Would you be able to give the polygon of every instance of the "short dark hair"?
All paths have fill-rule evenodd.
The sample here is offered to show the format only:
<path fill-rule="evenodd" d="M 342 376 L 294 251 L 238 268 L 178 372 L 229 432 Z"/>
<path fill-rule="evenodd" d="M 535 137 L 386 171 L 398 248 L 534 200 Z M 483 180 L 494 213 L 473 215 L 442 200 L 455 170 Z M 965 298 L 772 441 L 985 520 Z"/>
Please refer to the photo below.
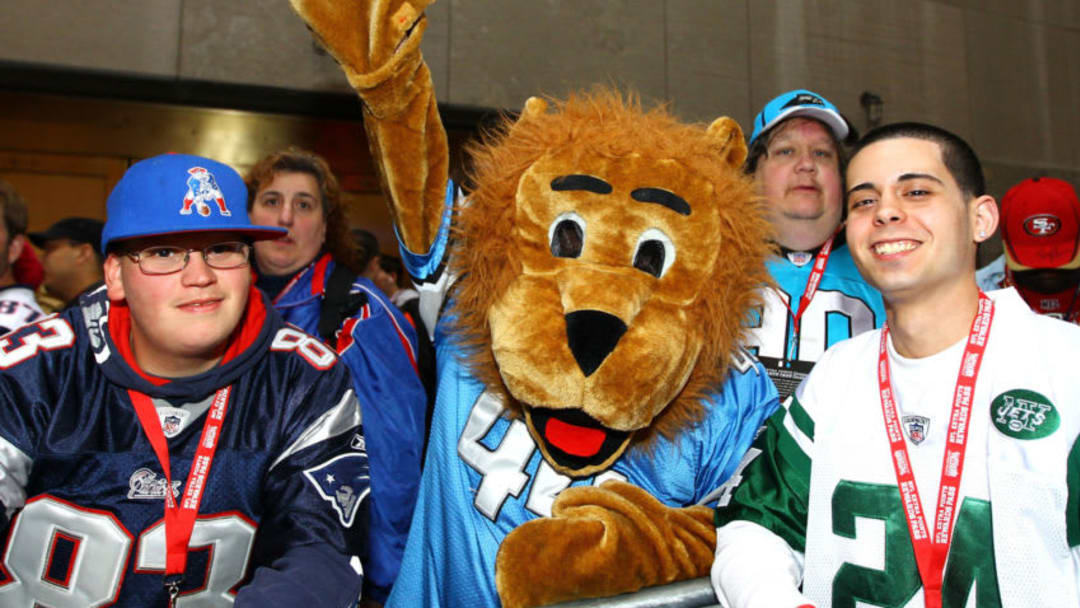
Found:
<path fill-rule="evenodd" d="M 379 255 L 379 264 L 382 270 L 388 274 L 394 277 L 395 282 L 399 287 L 403 287 L 407 286 L 407 275 L 405 272 L 402 260 L 399 257 L 391 255 Z"/>
<path fill-rule="evenodd" d="M 356 253 L 359 265 L 362 271 L 367 268 L 373 258 L 380 256 L 380 245 L 376 236 L 371 232 L 367 230 L 359 228 L 355 228 L 351 230 L 350 234 Z"/>
<path fill-rule="evenodd" d="M 3 222 L 9 238 L 26 233 L 28 226 L 28 211 L 24 200 L 12 184 L 0 178 L 0 203 L 2 210 Z"/>
<path fill-rule="evenodd" d="M 795 118 L 800 118 L 818 123 L 823 127 L 830 136 L 837 154 L 839 169 L 842 181 L 847 161 L 851 157 L 847 153 L 846 145 L 854 141 L 858 136 L 853 126 L 849 126 L 849 136 L 843 140 L 837 138 L 836 133 L 825 123 L 809 116 L 797 115 L 781 121 L 762 133 L 749 145 L 747 157 L 743 166 L 744 174 L 753 175 L 756 171 L 759 160 L 766 155 L 768 146 L 772 139 L 781 129 L 785 125 Z"/>
<path fill-rule="evenodd" d="M 870 131 L 855 145 L 851 155 L 853 157 L 870 144 L 888 139 L 909 138 L 919 139 L 936 143 L 940 149 L 943 163 L 965 196 L 969 200 L 986 194 L 985 180 L 980 161 L 971 147 L 964 139 L 953 133 L 937 126 L 915 122 L 901 122 L 881 126 Z"/>

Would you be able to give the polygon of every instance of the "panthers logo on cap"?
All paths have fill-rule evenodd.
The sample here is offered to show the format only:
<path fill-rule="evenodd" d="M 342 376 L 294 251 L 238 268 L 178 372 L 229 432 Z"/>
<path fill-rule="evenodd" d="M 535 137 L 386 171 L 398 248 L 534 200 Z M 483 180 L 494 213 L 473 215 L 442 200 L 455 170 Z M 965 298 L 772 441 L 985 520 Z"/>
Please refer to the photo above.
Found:
<path fill-rule="evenodd" d="M 824 106 L 825 104 L 821 98 L 815 95 L 807 93 L 799 93 L 791 100 L 783 106 L 785 108 L 806 105 L 813 105 Z"/>
<path fill-rule="evenodd" d="M 209 203 L 216 203 L 219 213 L 223 216 L 230 216 L 231 214 L 226 205 L 223 194 L 213 174 L 201 166 L 188 169 L 189 176 L 186 182 L 188 189 L 183 201 L 183 205 L 180 211 L 180 215 L 191 215 L 193 206 L 198 214 L 204 217 L 209 216 L 212 210 Z"/>
<path fill-rule="evenodd" d="M 1048 237 L 1058 232 L 1061 227 L 1061 220 L 1053 214 L 1041 214 L 1030 217 L 1024 221 L 1023 228 L 1029 235 L 1037 237 Z"/>

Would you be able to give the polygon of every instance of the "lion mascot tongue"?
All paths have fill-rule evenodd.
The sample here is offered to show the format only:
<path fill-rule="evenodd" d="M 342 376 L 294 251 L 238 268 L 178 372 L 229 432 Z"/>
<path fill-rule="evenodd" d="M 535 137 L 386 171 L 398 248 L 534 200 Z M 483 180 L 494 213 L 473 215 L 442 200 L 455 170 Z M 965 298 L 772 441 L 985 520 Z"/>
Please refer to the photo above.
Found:
<path fill-rule="evenodd" d="M 747 153 L 740 127 L 726 116 L 707 126 L 681 124 L 661 108 L 644 111 L 635 98 L 600 89 L 558 101 L 528 100 L 523 111 L 471 147 L 473 190 L 464 196 L 448 179 L 447 140 L 439 118 L 430 75 L 420 53 L 426 2 L 293 0 L 292 5 L 339 63 L 363 102 L 365 125 L 409 272 L 420 282 L 423 309 L 442 312 L 435 331 L 439 376 L 435 412 L 418 503 L 400 572 L 388 604 L 400 606 L 535 606 L 582 597 L 601 597 L 708 574 L 715 538 L 711 510 L 763 421 L 777 406 L 775 389 L 755 361 L 738 347 L 759 286 L 767 280 L 768 224 L 740 167 Z"/>

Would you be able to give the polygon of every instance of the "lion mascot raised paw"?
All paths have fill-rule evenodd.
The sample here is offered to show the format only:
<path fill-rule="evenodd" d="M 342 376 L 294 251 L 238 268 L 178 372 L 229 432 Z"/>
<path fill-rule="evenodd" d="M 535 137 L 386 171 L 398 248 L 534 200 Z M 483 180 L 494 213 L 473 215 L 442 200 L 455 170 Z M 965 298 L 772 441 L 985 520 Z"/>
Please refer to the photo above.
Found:
<path fill-rule="evenodd" d="M 750 183 L 739 171 L 747 150 L 737 123 L 721 117 L 708 126 L 681 124 L 662 108 L 644 110 L 636 98 L 600 88 L 559 101 L 530 98 L 517 120 L 509 118 L 471 149 L 474 189 L 465 196 L 448 178 L 447 146 L 429 73 L 419 51 L 426 1 L 292 0 L 292 5 L 339 63 L 363 102 L 366 128 L 409 273 L 420 282 L 423 310 L 441 312 L 435 331 L 439 387 L 420 494 L 402 564 L 389 606 L 538 606 L 577 598 L 603 597 L 708 574 L 715 541 L 711 510 L 765 418 L 777 407 L 776 391 L 758 364 L 738 346 L 759 286 L 766 281 L 769 227 Z"/>

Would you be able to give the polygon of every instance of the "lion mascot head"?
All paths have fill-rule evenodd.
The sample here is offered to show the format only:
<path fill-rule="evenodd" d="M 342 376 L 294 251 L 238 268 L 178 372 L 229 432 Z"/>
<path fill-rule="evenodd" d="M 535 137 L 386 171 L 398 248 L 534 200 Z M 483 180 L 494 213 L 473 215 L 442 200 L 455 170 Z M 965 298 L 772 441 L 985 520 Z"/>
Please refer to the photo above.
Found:
<path fill-rule="evenodd" d="M 508 118 L 471 148 L 473 192 L 457 212 L 453 271 L 460 276 L 454 295 L 455 322 L 469 353 L 471 369 L 488 387 L 503 391 L 513 409 L 521 414 L 546 459 L 560 472 L 578 478 L 606 469 L 633 443 L 645 444 L 656 432 L 670 438 L 702 417 L 701 395 L 721 382 L 740 341 L 758 286 L 768 281 L 764 268 L 769 228 L 747 178 L 739 170 L 747 152 L 740 128 L 724 117 L 707 126 L 681 124 L 662 107 L 644 111 L 636 97 L 601 88 L 559 102 L 530 98 L 518 119 Z"/>

